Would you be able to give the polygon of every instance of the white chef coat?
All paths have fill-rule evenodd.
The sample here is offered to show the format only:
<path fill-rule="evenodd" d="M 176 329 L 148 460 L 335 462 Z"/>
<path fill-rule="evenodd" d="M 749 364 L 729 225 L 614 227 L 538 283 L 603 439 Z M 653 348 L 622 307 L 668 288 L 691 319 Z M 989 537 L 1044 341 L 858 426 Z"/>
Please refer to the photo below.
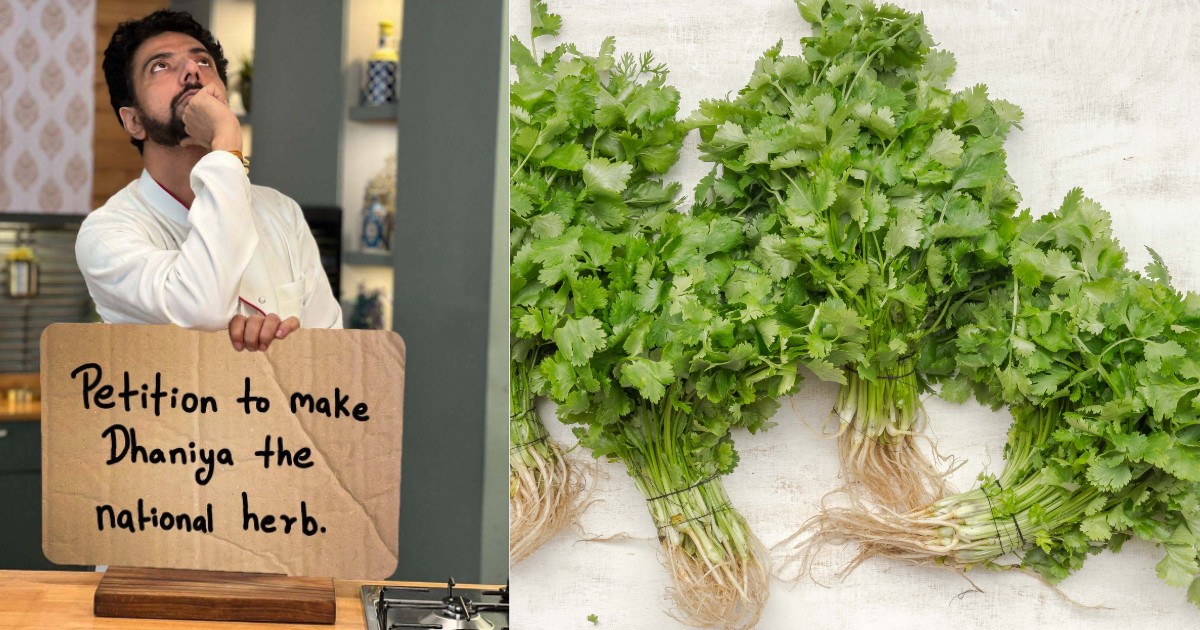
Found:
<path fill-rule="evenodd" d="M 190 185 L 196 196 L 190 211 L 143 170 L 141 178 L 131 183 L 84 219 L 76 241 L 76 258 L 101 319 L 111 323 L 174 324 L 191 329 L 224 330 L 235 314 L 276 313 L 282 320 L 296 315 L 304 328 L 342 328 L 342 312 L 320 263 L 319 250 L 297 203 L 272 188 L 251 185 L 239 159 L 227 151 L 213 151 L 199 160 L 190 174 Z"/>

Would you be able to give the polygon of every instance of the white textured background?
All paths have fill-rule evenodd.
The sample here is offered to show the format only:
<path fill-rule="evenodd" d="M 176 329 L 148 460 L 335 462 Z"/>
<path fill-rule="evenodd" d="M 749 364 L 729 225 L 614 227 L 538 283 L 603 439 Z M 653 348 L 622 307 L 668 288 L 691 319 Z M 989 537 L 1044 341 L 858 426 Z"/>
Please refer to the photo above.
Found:
<path fill-rule="evenodd" d="M 1015 131 L 1007 144 L 1010 169 L 1028 206 L 1038 215 L 1057 207 L 1067 190 L 1077 185 L 1112 213 L 1114 227 L 1135 266 L 1147 263 L 1146 245 L 1160 252 L 1181 289 L 1200 290 L 1200 11 L 1198 1 L 1148 2 L 928 1 L 899 0 L 901 7 L 923 12 L 935 40 L 959 60 L 952 89 L 986 82 L 991 95 L 1017 103 L 1025 112 L 1024 131 Z M 982 593 L 954 573 L 881 560 L 869 561 L 843 582 L 825 575 L 823 587 L 805 579 L 795 584 L 774 581 L 760 628 L 775 630 L 798 628 L 1200 628 L 1200 610 L 1186 602 L 1184 590 L 1168 587 L 1154 575 L 1160 551 L 1134 540 L 1120 554 L 1103 553 L 1061 584 L 1061 590 L 1080 603 L 1109 606 L 1108 611 L 1078 608 L 1024 574 L 973 571 L 970 576 Z M 636 539 L 619 542 L 581 542 L 577 532 L 562 534 L 510 572 L 514 593 L 513 627 L 523 630 L 578 629 L 664 630 L 684 627 L 666 614 L 668 577 L 659 562 L 653 528 L 640 496 L 619 465 L 604 464 L 594 497 L 601 499 L 582 519 L 587 535 L 603 537 L 625 532 Z M 551 9 L 564 17 L 563 39 L 594 53 L 605 35 L 616 35 L 618 52 L 651 50 L 668 64 L 686 116 L 701 99 L 733 93 L 744 85 L 760 52 L 783 38 L 785 54 L 796 54 L 808 29 L 790 0 L 663 2 L 616 0 L 593 2 L 551 0 Z M 727 492 L 766 545 L 776 544 L 817 511 L 819 499 L 837 484 L 836 443 L 819 437 L 820 424 L 833 404 L 837 386 L 808 379 L 801 393 L 774 418 L 780 425 L 759 436 L 735 434 L 741 465 L 726 481 Z M 1008 416 L 970 405 L 956 406 L 928 399 L 931 432 L 941 451 L 968 461 L 952 479 L 965 490 L 983 468 L 999 469 Z M 710 165 L 698 162 L 694 134 L 672 175 L 689 191 Z M 524 0 L 510 0 L 510 30 L 528 43 L 529 15 Z M 568 430 L 542 408 L 550 433 L 565 443 L 575 443 Z M 590 613 L 599 616 L 598 627 L 585 620 Z M 539 52 L 554 44 L 543 37 Z"/>
<path fill-rule="evenodd" d="M 86 213 L 91 207 L 93 170 L 94 84 L 96 21 L 96 0 L 0 0 L 0 211 L 51 213 Z"/>

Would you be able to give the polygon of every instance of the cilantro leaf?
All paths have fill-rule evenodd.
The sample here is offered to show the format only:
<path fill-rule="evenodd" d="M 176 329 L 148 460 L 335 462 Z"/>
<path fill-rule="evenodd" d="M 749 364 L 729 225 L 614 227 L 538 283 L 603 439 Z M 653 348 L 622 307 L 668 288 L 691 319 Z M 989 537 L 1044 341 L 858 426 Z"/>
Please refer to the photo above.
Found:
<path fill-rule="evenodd" d="M 591 159 L 582 167 L 584 181 L 589 191 L 601 195 L 618 195 L 626 189 L 633 171 L 632 165 L 624 162 L 613 162 L 605 158 L 601 157 Z"/>
<path fill-rule="evenodd" d="M 536 38 L 547 35 L 552 36 L 557 36 L 562 25 L 562 20 L 561 15 L 550 13 L 546 2 L 531 3 L 532 31 L 533 37 Z"/>
<path fill-rule="evenodd" d="M 591 356 L 605 345 L 606 335 L 600 321 L 590 315 L 577 319 L 570 319 L 554 332 L 554 341 L 572 366 L 584 365 Z"/>
<path fill-rule="evenodd" d="M 675 376 L 670 364 L 662 361 L 654 361 L 641 357 L 636 357 L 620 367 L 620 381 L 622 385 L 636 388 L 642 396 L 652 403 L 658 403 L 666 393 L 665 386 L 673 381 Z"/>

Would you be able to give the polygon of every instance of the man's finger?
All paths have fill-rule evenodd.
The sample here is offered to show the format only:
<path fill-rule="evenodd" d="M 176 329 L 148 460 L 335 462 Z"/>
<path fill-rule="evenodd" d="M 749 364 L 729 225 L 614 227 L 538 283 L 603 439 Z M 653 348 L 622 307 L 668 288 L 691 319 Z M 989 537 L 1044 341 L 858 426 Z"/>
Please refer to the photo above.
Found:
<path fill-rule="evenodd" d="M 282 322 L 276 333 L 276 337 L 280 339 L 286 338 L 290 334 L 301 327 L 300 320 L 294 316 L 288 318 Z"/>
<path fill-rule="evenodd" d="M 266 351 L 269 347 L 271 342 L 275 337 L 276 332 L 279 328 L 280 322 L 278 315 L 272 313 L 265 317 L 258 339 L 259 343 L 259 350 Z"/>
<path fill-rule="evenodd" d="M 257 351 L 259 348 L 259 334 L 265 318 L 261 315 L 255 314 L 248 317 L 243 337 L 246 349 L 250 351 Z"/>
<path fill-rule="evenodd" d="M 246 322 L 246 317 L 239 314 L 232 318 L 228 329 L 232 344 L 235 350 L 242 351 L 244 347 L 244 333 Z"/>

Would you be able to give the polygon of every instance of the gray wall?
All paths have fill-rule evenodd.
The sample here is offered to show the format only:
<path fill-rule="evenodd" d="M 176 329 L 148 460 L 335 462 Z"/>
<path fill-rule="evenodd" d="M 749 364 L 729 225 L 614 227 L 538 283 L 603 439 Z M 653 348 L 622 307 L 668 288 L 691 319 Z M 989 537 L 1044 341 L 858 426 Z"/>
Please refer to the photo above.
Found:
<path fill-rule="evenodd" d="M 253 90 L 253 148 L 251 176 L 252 183 L 279 189 L 303 206 L 338 206 L 340 178 L 340 137 L 345 110 L 342 74 L 343 56 L 344 8 L 342 3 L 328 0 L 257 0 L 255 19 L 255 66 Z"/>
<path fill-rule="evenodd" d="M 482 575 L 489 576 L 488 581 L 499 581 L 499 576 L 506 576 L 509 563 L 508 495 L 509 489 L 509 435 L 508 431 L 509 397 L 509 322 L 508 277 L 509 244 L 508 108 L 509 98 L 507 86 L 508 68 L 508 46 L 505 38 L 496 70 L 505 89 L 497 91 L 497 108 L 495 173 L 489 310 L 487 413 L 483 490 Z M 502 34 L 508 33 L 508 11 L 506 6 L 503 10 Z"/>
<path fill-rule="evenodd" d="M 212 6 L 213 0 L 172 0 L 169 7 L 173 10 L 188 12 L 204 27 L 210 29 L 212 22 Z"/>
<path fill-rule="evenodd" d="M 489 470 L 489 494 L 484 498 L 485 444 L 507 422 L 506 405 L 487 405 L 489 299 L 507 300 L 503 286 L 493 295 L 492 263 L 496 205 L 497 149 L 505 4 L 472 0 L 406 0 L 404 10 L 399 97 L 398 200 L 396 222 L 396 284 L 393 325 L 408 343 L 399 575 L 412 579 L 444 579 L 448 573 L 491 581 L 505 580 L 507 569 L 494 561 L 500 544 L 496 527 L 507 532 L 507 510 L 494 508 L 497 501 L 507 503 L 507 472 L 501 467 L 498 492 L 494 470 Z M 488 522 L 484 523 L 484 500 L 489 501 Z M 483 552 L 483 539 L 488 538 L 490 553 Z M 440 542 L 457 539 L 454 549 Z M 488 458 L 489 469 L 496 469 L 494 458 Z"/>

